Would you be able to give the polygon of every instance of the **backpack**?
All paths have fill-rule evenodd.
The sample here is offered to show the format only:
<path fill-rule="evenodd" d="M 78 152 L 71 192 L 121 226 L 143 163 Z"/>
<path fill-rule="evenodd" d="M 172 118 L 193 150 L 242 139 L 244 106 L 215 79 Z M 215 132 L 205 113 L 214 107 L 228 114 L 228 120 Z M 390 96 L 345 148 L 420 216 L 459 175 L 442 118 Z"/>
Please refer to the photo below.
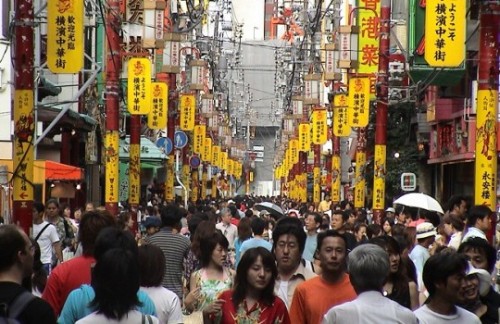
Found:
<path fill-rule="evenodd" d="M 27 291 L 24 291 L 14 298 L 14 300 L 10 304 L 6 303 L 0 303 L 0 323 L 15 324 L 20 323 L 17 318 L 24 310 L 27 306 L 35 297 L 33 294 Z"/>

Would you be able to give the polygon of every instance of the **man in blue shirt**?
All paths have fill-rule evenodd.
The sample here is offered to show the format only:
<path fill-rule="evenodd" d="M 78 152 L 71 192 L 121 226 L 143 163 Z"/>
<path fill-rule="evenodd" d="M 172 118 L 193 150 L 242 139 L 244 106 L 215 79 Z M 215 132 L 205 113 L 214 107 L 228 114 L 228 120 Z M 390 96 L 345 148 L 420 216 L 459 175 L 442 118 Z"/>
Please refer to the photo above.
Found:
<path fill-rule="evenodd" d="M 265 229 L 268 223 L 262 219 L 258 217 L 254 217 L 251 222 L 251 226 L 253 234 L 253 238 L 247 240 L 242 243 L 240 250 L 240 259 L 247 250 L 252 248 L 259 247 L 263 247 L 271 252 L 272 248 L 272 244 L 264 239 L 262 236 Z"/>

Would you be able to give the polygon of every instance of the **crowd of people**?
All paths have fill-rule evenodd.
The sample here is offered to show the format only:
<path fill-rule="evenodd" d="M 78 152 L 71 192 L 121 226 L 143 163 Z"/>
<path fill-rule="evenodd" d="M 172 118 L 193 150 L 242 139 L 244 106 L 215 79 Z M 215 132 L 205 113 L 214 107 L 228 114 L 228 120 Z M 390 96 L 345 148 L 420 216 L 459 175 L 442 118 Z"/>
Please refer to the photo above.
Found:
<path fill-rule="evenodd" d="M 389 207 L 378 222 L 368 210 L 354 208 L 349 200 L 334 205 L 327 196 L 318 204 L 302 204 L 279 197 L 257 197 L 245 196 L 227 200 L 201 200 L 186 207 L 173 203 L 167 204 L 154 196 L 143 210 L 138 211 L 140 221 L 136 223 L 134 214 L 125 207 L 117 216 L 91 204 L 75 210 L 53 199 L 34 205 L 31 237 L 14 225 L 0 225 L 0 318 L 15 318 L 21 323 L 269 323 L 275 324 L 366 323 L 499 323 L 500 297 L 495 284 L 497 254 L 494 239 L 487 236 L 497 215 L 486 206 L 468 206 L 465 197 L 451 197 L 445 215 L 401 206 Z"/>

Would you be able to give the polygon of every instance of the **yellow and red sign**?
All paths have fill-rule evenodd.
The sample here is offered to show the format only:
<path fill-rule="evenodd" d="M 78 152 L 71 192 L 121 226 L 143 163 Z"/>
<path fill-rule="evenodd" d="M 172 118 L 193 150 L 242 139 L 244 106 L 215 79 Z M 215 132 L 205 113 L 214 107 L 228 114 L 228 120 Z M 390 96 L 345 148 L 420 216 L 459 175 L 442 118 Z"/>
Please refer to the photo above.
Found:
<path fill-rule="evenodd" d="M 49 70 L 53 73 L 77 73 L 83 68 L 84 58 L 84 43 L 83 39 L 84 29 L 84 1 L 78 0 L 51 0 L 47 2 L 47 63 Z"/>
<path fill-rule="evenodd" d="M 166 170 L 165 191 L 165 200 L 172 202 L 174 199 L 174 180 L 175 176 L 174 167 L 174 160 L 175 159 L 171 158 L 167 160 L 166 165 Z"/>
<path fill-rule="evenodd" d="M 105 198 L 107 203 L 118 203 L 119 199 L 119 131 L 107 131 L 105 138 L 105 155 L 106 159 L 105 168 L 106 183 L 105 192 Z"/>
<path fill-rule="evenodd" d="M 348 122 L 351 127 L 366 127 L 369 121 L 370 87 L 370 79 L 366 77 L 354 77 L 349 80 L 348 112 Z"/>
<path fill-rule="evenodd" d="M 365 178 L 366 156 L 366 152 L 358 150 L 356 153 L 356 160 L 355 179 L 354 181 L 355 185 L 354 194 L 354 204 L 355 208 L 363 208 L 365 204 L 365 190 L 366 182 Z"/>
<path fill-rule="evenodd" d="M 219 167 L 227 172 L 227 167 L 228 153 L 224 151 L 221 151 L 219 157 L 220 155 L 219 159 L 220 163 Z"/>
<path fill-rule="evenodd" d="M 291 164 L 293 165 L 299 162 L 299 143 L 297 139 L 291 139 L 289 143 L 290 156 L 291 160 Z"/>
<path fill-rule="evenodd" d="M 385 206 L 385 187 L 386 165 L 386 145 L 375 145 L 374 160 L 374 174 L 373 207 L 374 210 L 384 210 Z"/>
<path fill-rule="evenodd" d="M 234 167 L 234 175 L 236 179 L 241 179 L 242 171 L 242 164 L 240 162 L 236 161 Z"/>
<path fill-rule="evenodd" d="M 14 103 L 14 118 L 15 128 L 13 154 L 13 166 L 17 176 L 13 176 L 13 201 L 28 201 L 33 200 L 33 185 L 32 185 L 34 174 L 33 168 L 34 164 L 34 153 L 33 148 L 35 123 L 34 118 L 34 111 L 33 90 L 15 90 Z"/>
<path fill-rule="evenodd" d="M 348 97 L 344 94 L 339 94 L 334 96 L 333 119 L 333 134 L 338 137 L 349 136 L 351 132 L 351 128 L 348 122 Z"/>
<path fill-rule="evenodd" d="M 331 194 L 331 198 L 333 202 L 340 202 L 341 198 L 341 159 L 339 155 L 333 155 L 332 158 L 332 171 L 331 169 L 332 175 Z"/>
<path fill-rule="evenodd" d="M 168 103 L 168 87 L 166 83 L 162 82 L 152 82 L 152 102 L 151 109 L 147 117 L 147 123 L 149 128 L 157 130 L 160 129 L 164 129 L 167 125 L 168 113 L 167 109 Z"/>
<path fill-rule="evenodd" d="M 323 109 L 319 110 L 313 110 L 311 119 L 312 129 L 312 144 L 324 144 L 327 140 L 327 114 L 326 110 Z"/>
<path fill-rule="evenodd" d="M 191 131 L 194 129 L 195 123 L 196 104 L 196 100 L 194 95 L 180 95 L 180 129 L 186 131 Z"/>
<path fill-rule="evenodd" d="M 308 123 L 303 123 L 299 124 L 299 151 L 304 152 L 309 152 L 311 147 L 310 124 Z"/>
<path fill-rule="evenodd" d="M 467 0 L 427 0 L 425 14 L 425 50 L 424 57 L 430 67 L 457 67 L 461 65 L 465 58 L 466 48 L 466 12 Z"/>
<path fill-rule="evenodd" d="M 206 125 L 196 125 L 194 128 L 193 135 L 194 137 L 193 142 L 193 150 L 195 153 L 202 154 L 202 150 L 204 143 L 206 131 Z"/>
<path fill-rule="evenodd" d="M 313 170 L 313 202 L 315 203 L 319 203 L 321 199 L 321 172 L 319 167 L 314 167 Z"/>
<path fill-rule="evenodd" d="M 129 193 L 128 202 L 131 204 L 140 204 L 140 196 L 141 196 L 140 192 L 141 188 L 140 179 L 140 144 L 130 144 L 130 149 L 129 172 Z"/>
<path fill-rule="evenodd" d="M 209 163 L 212 162 L 212 139 L 209 137 L 205 137 L 201 155 L 201 159 L 205 162 Z"/>
<path fill-rule="evenodd" d="M 127 97 L 127 104 L 128 112 L 133 115 L 144 115 L 149 113 L 151 109 L 151 98 L 152 94 L 151 85 L 151 61 L 146 58 L 131 58 L 128 62 Z"/>
<path fill-rule="evenodd" d="M 496 149 L 497 145 L 497 122 L 498 90 L 478 90 L 477 97 L 476 127 L 475 160 L 475 198 L 474 200 L 476 205 L 485 205 L 490 207 L 493 211 L 496 207 L 497 164 L 497 153 Z"/>
<path fill-rule="evenodd" d="M 232 176 L 234 173 L 234 162 L 233 160 L 228 158 L 226 163 L 227 165 L 227 175 L 228 175 Z"/>
<path fill-rule="evenodd" d="M 220 162 L 221 148 L 220 146 L 215 145 L 212 149 L 212 160 L 211 164 L 220 168 L 221 168 Z"/>

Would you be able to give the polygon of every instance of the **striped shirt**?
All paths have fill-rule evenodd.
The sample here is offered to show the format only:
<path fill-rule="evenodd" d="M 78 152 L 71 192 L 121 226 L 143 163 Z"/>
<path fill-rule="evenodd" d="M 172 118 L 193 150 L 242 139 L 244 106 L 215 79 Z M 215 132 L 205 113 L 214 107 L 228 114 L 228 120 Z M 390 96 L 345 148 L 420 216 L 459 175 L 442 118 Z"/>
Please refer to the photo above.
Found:
<path fill-rule="evenodd" d="M 173 234 L 169 228 L 162 228 L 162 230 L 146 238 L 145 240 L 147 244 L 151 244 L 157 246 L 162 250 L 166 260 L 166 264 L 165 273 L 162 284 L 164 287 L 174 292 L 182 301 L 183 295 L 182 283 L 183 265 L 183 261 L 190 249 L 190 243 L 189 239 L 182 235 L 178 234 Z"/>

